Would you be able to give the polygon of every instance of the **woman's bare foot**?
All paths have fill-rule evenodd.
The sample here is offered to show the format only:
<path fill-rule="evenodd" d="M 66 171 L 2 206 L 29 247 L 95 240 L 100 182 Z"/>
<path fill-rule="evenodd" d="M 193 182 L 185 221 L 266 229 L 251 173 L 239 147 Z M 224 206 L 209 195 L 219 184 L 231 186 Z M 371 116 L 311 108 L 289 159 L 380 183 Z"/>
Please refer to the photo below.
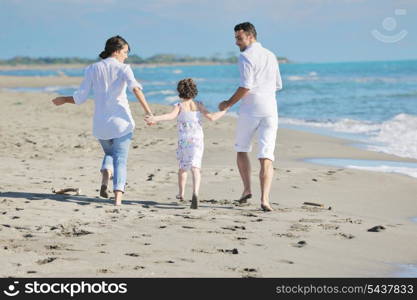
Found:
<path fill-rule="evenodd" d="M 104 198 L 109 198 L 109 196 L 107 190 L 107 185 L 101 185 L 100 192 L 100 196 Z"/>
<path fill-rule="evenodd" d="M 180 195 L 176 195 L 176 199 L 182 201 L 184 201 L 184 197 Z"/>
<path fill-rule="evenodd" d="M 107 169 L 104 169 L 100 171 L 102 176 L 101 177 L 101 184 L 104 185 L 109 185 L 109 180 L 113 178 L 113 175 L 111 171 Z"/>
<path fill-rule="evenodd" d="M 198 209 L 198 199 L 196 195 L 194 194 L 193 194 L 190 208 L 193 209 Z"/>
<path fill-rule="evenodd" d="M 122 198 L 123 192 L 121 191 L 114 191 L 115 197 L 114 202 L 115 206 L 120 206 L 122 203 Z"/>

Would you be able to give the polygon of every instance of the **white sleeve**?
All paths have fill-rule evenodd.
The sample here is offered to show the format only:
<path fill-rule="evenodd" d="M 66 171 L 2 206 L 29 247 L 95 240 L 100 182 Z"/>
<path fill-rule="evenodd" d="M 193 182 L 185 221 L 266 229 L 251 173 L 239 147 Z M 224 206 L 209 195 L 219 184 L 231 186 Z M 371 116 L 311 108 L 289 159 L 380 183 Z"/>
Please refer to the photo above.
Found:
<path fill-rule="evenodd" d="M 73 97 L 75 104 L 79 105 L 85 103 L 88 98 L 92 85 L 92 67 L 91 65 L 87 67 L 86 67 L 83 80 L 78 89 L 74 92 Z"/>
<path fill-rule="evenodd" d="M 135 87 L 137 87 L 142 90 L 143 90 L 143 86 L 135 79 L 132 69 L 131 69 L 130 65 L 127 65 L 125 69 L 124 76 L 125 74 L 125 79 L 127 83 L 128 89 L 132 92 Z"/>
<path fill-rule="evenodd" d="M 282 81 L 280 73 L 279 63 L 277 63 L 277 76 L 276 89 L 277 91 L 282 89 L 283 85 L 282 86 Z"/>
<path fill-rule="evenodd" d="M 242 54 L 239 56 L 238 67 L 239 65 L 240 79 L 240 85 L 238 86 L 249 89 L 253 88 L 254 80 L 254 73 L 253 66 L 249 60 L 243 55 Z"/>

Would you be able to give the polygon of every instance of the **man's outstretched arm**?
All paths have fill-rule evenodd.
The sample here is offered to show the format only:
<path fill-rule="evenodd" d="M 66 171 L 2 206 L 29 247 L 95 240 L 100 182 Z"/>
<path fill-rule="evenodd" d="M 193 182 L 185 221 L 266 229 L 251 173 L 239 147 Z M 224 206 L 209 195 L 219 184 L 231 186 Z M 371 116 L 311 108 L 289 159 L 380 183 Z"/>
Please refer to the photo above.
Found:
<path fill-rule="evenodd" d="M 221 102 L 219 105 L 219 110 L 221 110 L 222 111 L 231 107 L 239 101 L 247 94 L 250 89 L 242 87 L 239 87 L 229 100 Z"/>

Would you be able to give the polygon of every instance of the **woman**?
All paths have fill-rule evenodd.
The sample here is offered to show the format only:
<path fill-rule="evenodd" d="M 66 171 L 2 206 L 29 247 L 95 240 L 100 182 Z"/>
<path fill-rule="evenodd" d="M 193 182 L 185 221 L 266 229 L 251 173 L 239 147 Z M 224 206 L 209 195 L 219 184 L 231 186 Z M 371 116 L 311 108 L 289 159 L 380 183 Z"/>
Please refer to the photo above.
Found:
<path fill-rule="evenodd" d="M 85 76 L 78 90 L 71 96 L 54 98 L 52 102 L 58 106 L 66 103 L 81 104 L 87 100 L 90 90 L 93 90 L 95 105 L 93 124 L 93 135 L 99 140 L 104 152 L 104 157 L 101 168 L 102 178 L 102 183 L 99 195 L 108 199 L 107 188 L 109 180 L 113 176 L 113 188 L 115 199 L 115 205 L 121 205 L 122 195 L 125 189 L 128 152 L 135 124 L 130 109 L 126 93 L 126 87 L 132 91 L 148 116 L 153 115 L 142 91 L 142 85 L 136 81 L 130 66 L 125 64 L 130 48 L 126 40 L 119 36 L 114 36 L 107 40 L 104 51 L 100 53 L 101 61 L 90 65 L 85 70 Z"/>

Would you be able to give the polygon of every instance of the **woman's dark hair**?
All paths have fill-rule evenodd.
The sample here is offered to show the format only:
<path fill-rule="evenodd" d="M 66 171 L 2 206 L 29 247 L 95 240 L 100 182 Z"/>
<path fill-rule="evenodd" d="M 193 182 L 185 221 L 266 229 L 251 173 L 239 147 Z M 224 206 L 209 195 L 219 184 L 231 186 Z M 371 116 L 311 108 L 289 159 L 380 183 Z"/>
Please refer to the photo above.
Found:
<path fill-rule="evenodd" d="M 245 22 L 243 23 L 238 24 L 234 27 L 234 31 L 236 32 L 240 30 L 242 30 L 247 33 L 249 33 L 253 35 L 256 40 L 257 36 L 257 33 L 254 25 L 249 22 Z"/>
<path fill-rule="evenodd" d="M 103 59 L 110 57 L 113 53 L 122 49 L 126 45 L 127 45 L 130 52 L 130 47 L 126 40 L 120 36 L 118 35 L 110 38 L 106 41 L 105 50 L 100 53 L 99 57 Z"/>
<path fill-rule="evenodd" d="M 177 89 L 180 98 L 185 99 L 191 99 L 196 97 L 198 93 L 197 87 L 194 81 L 190 78 L 186 78 L 178 82 Z"/>

